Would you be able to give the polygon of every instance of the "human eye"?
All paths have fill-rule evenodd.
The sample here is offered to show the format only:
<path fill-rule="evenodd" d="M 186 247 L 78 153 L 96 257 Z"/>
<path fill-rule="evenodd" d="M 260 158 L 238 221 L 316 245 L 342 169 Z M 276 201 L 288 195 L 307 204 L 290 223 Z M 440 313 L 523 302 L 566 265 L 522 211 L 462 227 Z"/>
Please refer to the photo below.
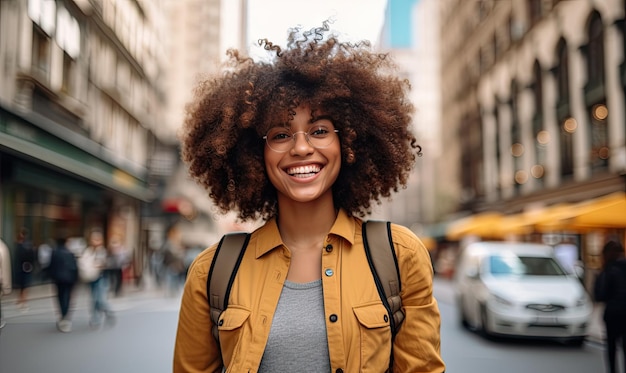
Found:
<path fill-rule="evenodd" d="M 317 138 L 321 138 L 326 137 L 333 131 L 328 126 L 320 125 L 316 125 L 315 127 L 311 128 L 309 132 L 309 136 Z"/>
<path fill-rule="evenodd" d="M 290 131 L 284 128 L 283 128 L 276 127 L 271 129 L 268 133 L 267 137 L 270 141 L 275 142 L 286 142 L 290 140 L 292 136 L 291 135 Z"/>

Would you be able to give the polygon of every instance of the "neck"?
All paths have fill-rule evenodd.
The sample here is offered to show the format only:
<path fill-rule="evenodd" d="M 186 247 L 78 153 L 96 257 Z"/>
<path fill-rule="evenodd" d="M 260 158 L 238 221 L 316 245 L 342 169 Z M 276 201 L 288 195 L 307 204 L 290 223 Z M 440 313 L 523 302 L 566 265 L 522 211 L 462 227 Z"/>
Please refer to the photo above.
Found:
<path fill-rule="evenodd" d="M 325 237 L 330 230 L 336 219 L 337 213 L 332 200 L 332 194 L 329 198 L 323 198 L 312 202 L 302 203 L 297 203 L 292 200 L 279 202 L 277 221 L 282 240 L 291 250 L 301 248 L 320 248 Z"/>

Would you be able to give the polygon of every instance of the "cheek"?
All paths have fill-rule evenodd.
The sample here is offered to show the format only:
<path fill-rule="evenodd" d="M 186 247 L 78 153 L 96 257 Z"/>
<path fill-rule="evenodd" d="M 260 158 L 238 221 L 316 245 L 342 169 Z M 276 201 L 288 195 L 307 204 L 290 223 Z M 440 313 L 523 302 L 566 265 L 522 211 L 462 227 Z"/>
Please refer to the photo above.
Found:
<path fill-rule="evenodd" d="M 278 156 L 277 158 L 277 153 L 270 150 L 266 148 L 264 152 L 263 162 L 264 162 L 265 171 L 269 178 L 273 185 L 272 179 L 278 164 L 280 158 Z"/>

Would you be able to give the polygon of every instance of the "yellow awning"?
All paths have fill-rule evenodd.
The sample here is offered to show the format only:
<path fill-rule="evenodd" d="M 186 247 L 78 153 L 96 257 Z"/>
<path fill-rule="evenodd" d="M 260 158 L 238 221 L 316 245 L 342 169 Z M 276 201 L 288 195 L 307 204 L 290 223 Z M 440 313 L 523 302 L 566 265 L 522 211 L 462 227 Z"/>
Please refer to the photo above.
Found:
<path fill-rule="evenodd" d="M 551 217 L 540 221 L 536 226 L 537 230 L 544 232 L 548 231 L 565 230 L 570 230 L 583 231 L 591 229 L 616 228 L 626 228 L 626 193 L 622 192 L 617 192 L 605 196 L 582 202 L 566 207 L 558 211 Z"/>
<path fill-rule="evenodd" d="M 543 224 L 548 224 L 560 216 L 565 212 L 570 211 L 572 204 L 557 204 L 559 205 L 554 205 L 530 210 L 515 214 L 504 216 L 498 226 L 500 237 L 505 237 L 508 235 L 513 235 L 528 234 L 536 231 L 540 231 L 540 226 Z"/>
<path fill-rule="evenodd" d="M 484 212 L 460 219 L 450 224 L 446 232 L 446 237 L 450 240 L 457 240 L 466 235 L 474 235 L 487 238 L 490 237 L 500 237 L 499 226 L 503 217 L 502 213 L 494 212 Z"/>
<path fill-rule="evenodd" d="M 579 228 L 626 228 L 626 193 L 622 192 L 617 192 L 586 202 L 580 203 L 576 209 L 576 216 L 573 220 L 573 225 Z"/>
<path fill-rule="evenodd" d="M 460 219 L 450 224 L 446 231 L 446 237 L 450 240 L 459 240 L 462 236 L 475 235 L 484 238 L 503 238 L 510 234 L 525 234 L 535 232 L 540 232 L 544 233 L 567 230 L 582 232 L 592 229 L 621 228 L 626 228 L 626 192 L 617 192 L 605 196 L 574 204 L 565 203 L 505 216 L 497 212 L 485 212 Z"/>
<path fill-rule="evenodd" d="M 567 203 L 550 206 L 548 207 L 538 215 L 532 224 L 533 231 L 545 233 L 555 231 L 566 229 L 568 220 L 572 215 L 575 204 Z"/>

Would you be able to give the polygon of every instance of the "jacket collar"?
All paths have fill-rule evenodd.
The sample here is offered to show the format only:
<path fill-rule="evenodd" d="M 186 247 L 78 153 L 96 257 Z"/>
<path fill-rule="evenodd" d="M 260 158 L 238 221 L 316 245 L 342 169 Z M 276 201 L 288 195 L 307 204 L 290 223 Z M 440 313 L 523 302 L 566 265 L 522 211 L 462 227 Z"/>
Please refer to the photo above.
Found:
<path fill-rule="evenodd" d="M 282 241 L 275 217 L 273 217 L 262 226 L 252 233 L 257 236 L 255 240 L 250 242 L 256 242 L 255 253 L 257 259 L 274 249 L 283 245 Z M 333 225 L 330 230 L 329 234 L 338 236 L 343 238 L 350 243 L 349 247 L 354 243 L 354 239 L 356 228 L 356 219 L 348 215 L 348 214 L 344 209 L 340 209 Z"/>

